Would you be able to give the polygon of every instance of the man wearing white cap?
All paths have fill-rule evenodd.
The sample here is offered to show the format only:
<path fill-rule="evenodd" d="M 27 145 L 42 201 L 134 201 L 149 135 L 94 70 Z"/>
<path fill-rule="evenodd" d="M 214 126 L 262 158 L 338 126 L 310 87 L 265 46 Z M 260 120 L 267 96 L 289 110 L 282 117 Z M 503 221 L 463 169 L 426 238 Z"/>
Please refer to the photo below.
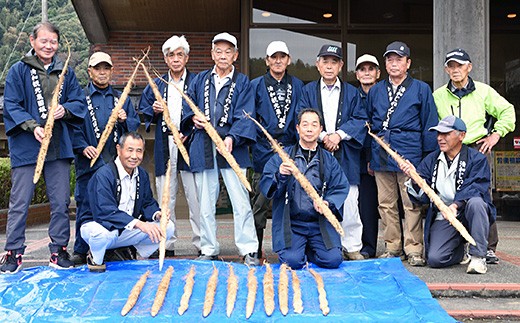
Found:
<path fill-rule="evenodd" d="M 169 209 L 172 221 L 176 224 L 176 216 L 175 209 L 178 186 L 177 170 L 180 172 L 186 199 L 188 203 L 190 224 L 192 228 L 192 243 L 200 254 L 200 223 L 199 204 L 194 175 L 184 160 L 178 153 L 178 149 L 173 140 L 173 135 L 163 119 L 163 108 L 160 102 L 156 100 L 151 87 L 148 85 L 143 92 L 140 100 L 139 109 L 143 114 L 147 133 L 151 130 L 152 124 L 156 124 L 155 131 L 154 154 L 156 182 L 156 188 L 159 201 L 162 200 L 163 188 L 165 184 L 165 177 L 168 159 L 170 162 L 171 168 Z M 186 67 L 189 57 L 190 47 L 185 37 L 175 35 L 164 42 L 162 49 L 164 60 L 169 70 L 161 78 L 169 81 L 168 85 L 159 78 L 154 80 L 168 106 L 172 121 L 179 129 L 182 112 L 182 96 L 174 86 L 181 88 L 186 92 L 196 74 L 190 72 Z M 171 239 L 166 242 L 166 256 L 170 257 L 174 256 L 174 243 L 177 238 L 177 226 L 175 225 L 175 232 Z M 186 146 L 189 142 L 190 133 L 186 133 L 184 140 Z M 152 258 L 158 257 L 158 252 L 152 254 Z"/>
<path fill-rule="evenodd" d="M 373 171 L 369 169 L 370 153 L 369 141 L 366 137 L 365 145 L 362 149 L 360 159 L 360 178 L 359 191 L 362 192 L 359 196 L 359 212 L 361 221 L 363 226 L 362 237 L 362 242 L 363 246 L 361 252 L 364 258 L 371 258 L 375 257 L 377 247 L 379 214 L 378 210 L 377 189 Z M 369 54 L 365 54 L 357 58 L 355 74 L 360 86 L 357 88 L 362 108 L 368 111 L 367 96 L 370 88 L 375 85 L 380 76 L 380 70 L 377 58 Z"/>
<path fill-rule="evenodd" d="M 435 150 L 437 146 L 435 134 L 427 130 L 437 124 L 438 118 L 430 87 L 424 82 L 412 78 L 407 71 L 411 67 L 410 49 L 404 42 L 396 41 L 388 45 L 384 54 L 385 66 L 389 77 L 372 87 L 368 95 L 368 104 L 372 127 L 372 131 L 380 137 L 401 155 L 417 166 L 425 154 Z M 402 173 L 397 164 L 376 141 L 372 141 L 371 147 L 372 151 L 370 166 L 374 171 L 378 192 L 379 209 L 384 229 L 385 251 L 379 258 L 400 257 L 404 260 L 406 254 L 409 264 L 413 266 L 425 266 L 423 255 L 423 238 L 422 219 L 419 207 L 412 204 L 406 193 L 401 195 L 405 216 L 401 230 L 401 220 L 399 216 L 399 193 L 404 191 L 404 182 L 408 179 L 407 175 Z M 404 255 L 403 248 L 402 233 L 404 237 Z"/>
<path fill-rule="evenodd" d="M 99 140 L 106 126 L 113 109 L 117 105 L 121 92 L 113 88 L 110 84 L 114 69 L 111 57 L 105 52 L 95 52 L 90 58 L 88 64 L 88 73 L 91 80 L 84 89 L 88 112 L 81 127 L 76 128 L 74 132 L 74 143 L 76 178 L 75 199 L 77 208 L 76 235 L 74 247 L 73 260 L 76 264 L 86 263 L 86 255 L 89 247 L 81 237 L 80 232 L 83 214 L 85 210 L 84 202 L 88 203 L 87 190 L 87 184 L 98 168 L 114 160 L 117 154 L 116 147 L 118 139 L 124 133 L 137 130 L 140 123 L 138 115 L 129 97 L 118 113 L 118 118 L 113 131 L 110 135 L 99 157 L 94 165 L 90 167 L 91 158 L 98 157 L 96 149 Z"/>
<path fill-rule="evenodd" d="M 296 142 L 295 123 L 295 114 L 296 106 L 301 96 L 303 82 L 297 78 L 288 74 L 287 68 L 291 63 L 290 51 L 284 41 L 273 41 L 267 47 L 265 60 L 268 70 L 266 74 L 251 81 L 251 85 L 255 94 L 256 118 L 273 137 L 285 147 L 293 146 Z M 255 224 L 259 244 L 258 253 L 260 258 L 262 255 L 262 247 L 263 235 L 266 225 L 269 202 L 259 190 L 258 184 L 265 165 L 269 159 L 274 153 L 271 146 L 260 129 L 257 129 L 257 141 L 252 147 L 253 166 L 255 173 L 253 178 L 254 194 L 252 201 Z"/>
<path fill-rule="evenodd" d="M 342 225 L 345 233 L 341 240 L 344 258 L 350 260 L 360 260 L 364 259 L 360 252 L 362 245 L 362 225 L 359 214 L 358 202 L 360 175 L 360 155 L 366 135 L 366 129 L 365 124 L 368 119 L 365 109 L 361 108 L 357 92 L 354 86 L 342 81 L 338 76 L 343 65 L 342 50 L 339 46 L 326 44 L 322 46 L 317 56 L 316 66 L 321 76 L 319 80 L 308 83 L 304 88 L 297 112 L 306 107 L 317 109 L 323 115 L 324 123 L 323 130 L 319 136 L 319 140 L 325 148 L 333 154 L 339 162 L 350 184 L 350 190 L 342 209 L 343 213 Z"/>
<path fill-rule="evenodd" d="M 514 106 L 488 85 L 480 82 L 474 81 L 469 75 L 472 69 L 472 63 L 469 55 L 464 49 L 458 48 L 447 52 L 444 65 L 446 73 L 450 76 L 450 80 L 446 86 L 442 86 L 433 93 L 434 99 L 438 110 L 439 118 L 443 118 L 449 115 L 454 115 L 464 120 L 468 128 L 464 143 L 478 150 L 484 154 L 488 154 L 488 161 L 491 161 L 490 153 L 499 140 L 507 134 L 515 129 L 516 116 Z M 491 264 L 497 264 L 499 260 L 495 253 L 498 242 L 498 234 L 496 223 L 492 223 L 490 230 L 487 262 Z"/>
<path fill-rule="evenodd" d="M 195 174 L 197 187 L 199 194 L 201 221 L 201 255 L 198 260 L 217 260 L 220 250 L 216 237 L 217 224 L 215 217 L 217 200 L 219 191 L 219 171 L 222 176 L 232 205 L 234 220 L 235 243 L 246 264 L 251 265 L 258 265 L 258 244 L 248 192 L 227 162 L 216 149 L 215 145 L 204 129 L 204 124 L 209 121 L 223 140 L 228 152 L 232 154 L 244 174 L 251 165 L 249 146 L 255 142 L 257 133 L 254 123 L 244 116 L 244 111 L 255 117 L 254 95 L 247 76 L 237 71 L 233 65 L 238 57 L 237 39 L 228 33 L 221 33 L 213 37 L 211 55 L 215 63 L 214 67 L 197 75 L 189 87 L 188 94 L 204 115 L 203 119 L 196 116 L 188 105 L 184 104 L 181 125 L 182 133 L 194 132 L 189 149 L 191 169 Z"/>

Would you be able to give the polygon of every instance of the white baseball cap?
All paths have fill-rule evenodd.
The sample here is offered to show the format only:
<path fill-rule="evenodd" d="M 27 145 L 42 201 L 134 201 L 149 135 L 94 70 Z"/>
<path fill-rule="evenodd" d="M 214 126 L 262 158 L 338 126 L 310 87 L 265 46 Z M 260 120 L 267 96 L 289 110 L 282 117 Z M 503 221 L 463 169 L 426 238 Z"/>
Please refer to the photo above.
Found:
<path fill-rule="evenodd" d="M 237 42 L 236 37 L 226 32 L 225 32 L 217 34 L 213 39 L 212 42 L 214 44 L 220 41 L 226 41 L 230 43 L 236 48 L 237 48 Z"/>
<path fill-rule="evenodd" d="M 356 64 L 356 71 L 358 68 L 360 64 L 368 62 L 371 63 L 379 67 L 379 64 L 377 59 L 375 56 L 368 54 L 364 54 L 357 59 Z"/>
<path fill-rule="evenodd" d="M 110 65 L 110 66 L 114 66 L 113 65 L 110 55 L 106 54 L 108 53 L 100 52 L 95 52 L 90 58 L 88 64 L 89 67 L 94 67 L 99 64 L 103 62 L 104 62 Z"/>
<path fill-rule="evenodd" d="M 272 41 L 268 46 L 266 50 L 266 55 L 270 57 L 271 56 L 276 53 L 279 52 L 285 53 L 286 55 L 290 55 L 289 52 L 289 50 L 285 42 L 281 41 Z"/>

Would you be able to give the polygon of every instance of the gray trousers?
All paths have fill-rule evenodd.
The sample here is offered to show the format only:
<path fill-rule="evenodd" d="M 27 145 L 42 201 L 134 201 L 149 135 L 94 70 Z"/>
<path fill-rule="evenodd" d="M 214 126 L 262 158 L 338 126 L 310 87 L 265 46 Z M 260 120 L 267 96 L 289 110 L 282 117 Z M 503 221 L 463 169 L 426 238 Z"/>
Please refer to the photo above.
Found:
<path fill-rule="evenodd" d="M 463 259 L 464 253 L 464 246 L 465 240 L 458 232 L 447 220 L 437 220 L 431 225 L 429 235 L 429 248 L 427 251 L 427 262 L 429 266 L 438 268 L 450 266 L 458 263 Z M 469 254 L 474 256 L 485 257 L 488 243 L 489 225 L 488 209 L 486 204 L 481 197 L 475 197 L 468 200 L 466 204 L 462 221 L 469 232 L 476 242 L 477 246 L 470 245 Z"/>
<path fill-rule="evenodd" d="M 51 216 L 48 231 L 50 239 L 49 248 L 51 253 L 58 251 L 60 247 L 68 245 L 70 234 L 69 212 L 70 196 L 70 161 L 62 159 L 44 163 L 43 176 L 46 184 L 47 196 L 50 202 L 51 210 Z M 28 209 L 34 194 L 35 187 L 33 180 L 35 165 L 28 165 L 11 169 L 11 178 L 12 184 L 7 221 L 5 250 L 18 250 L 23 254 L 25 247 L 25 232 Z"/>

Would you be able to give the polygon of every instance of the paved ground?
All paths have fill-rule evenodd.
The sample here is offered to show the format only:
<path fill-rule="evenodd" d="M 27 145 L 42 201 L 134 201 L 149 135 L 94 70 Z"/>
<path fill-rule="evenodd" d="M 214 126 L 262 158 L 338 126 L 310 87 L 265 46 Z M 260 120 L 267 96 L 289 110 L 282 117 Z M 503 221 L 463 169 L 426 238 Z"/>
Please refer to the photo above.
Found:
<path fill-rule="evenodd" d="M 496 321 L 520 321 L 520 222 L 498 221 L 500 242 L 498 246 L 497 254 L 501 260 L 499 265 L 489 265 L 487 275 L 469 275 L 465 273 L 466 266 L 459 265 L 442 269 L 436 269 L 425 267 L 411 267 L 405 262 L 405 267 L 424 281 L 442 306 L 453 316 L 461 320 Z M 34 266 L 47 265 L 49 255 L 47 246 L 49 242 L 46 225 L 32 227 L 27 230 L 26 252 L 23 259 L 25 268 Z M 218 220 L 218 239 L 221 245 L 221 257 L 228 261 L 242 261 L 233 242 L 233 224 L 230 216 L 220 216 Z M 179 237 L 176 246 L 176 258 L 196 258 L 196 250 L 191 244 L 191 229 L 187 219 L 178 219 L 178 226 Z M 271 242 L 271 233 L 268 228 L 264 244 L 264 251 L 269 262 L 277 263 L 277 255 L 272 253 Z M 383 245 L 380 232 L 378 254 L 382 253 Z M 0 245 L 5 245 L 5 234 L 0 234 Z M 74 232 L 72 232 L 68 250 L 72 250 Z M 74 228 L 74 221 L 71 221 L 71 228 Z"/>

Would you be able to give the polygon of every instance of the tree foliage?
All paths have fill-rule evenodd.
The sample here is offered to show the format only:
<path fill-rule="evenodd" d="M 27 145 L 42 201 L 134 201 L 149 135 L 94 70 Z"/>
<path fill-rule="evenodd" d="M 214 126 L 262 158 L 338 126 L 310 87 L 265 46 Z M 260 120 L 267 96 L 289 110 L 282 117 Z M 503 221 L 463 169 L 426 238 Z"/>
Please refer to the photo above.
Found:
<path fill-rule="evenodd" d="M 8 68 L 21 59 L 30 49 L 29 36 L 34 26 L 41 21 L 41 0 L 0 0 L 0 86 L 5 85 L 5 79 Z M 61 37 L 59 54 L 61 58 L 66 58 L 67 46 L 66 39 L 70 45 L 72 54 L 69 65 L 74 69 L 79 80 L 82 85 L 86 85 L 88 77 L 86 72 L 90 45 L 70 0 L 48 0 L 48 19 L 59 28 Z"/>

